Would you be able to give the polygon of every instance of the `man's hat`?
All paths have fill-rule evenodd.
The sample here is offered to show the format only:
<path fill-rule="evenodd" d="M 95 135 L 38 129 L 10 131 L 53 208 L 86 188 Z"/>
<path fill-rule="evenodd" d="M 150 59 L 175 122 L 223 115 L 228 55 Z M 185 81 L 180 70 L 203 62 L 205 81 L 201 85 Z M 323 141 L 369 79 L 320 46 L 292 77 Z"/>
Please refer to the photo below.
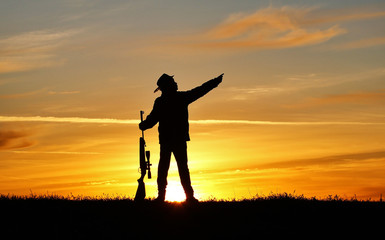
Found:
<path fill-rule="evenodd" d="M 158 80 L 157 83 L 158 87 L 159 88 L 155 89 L 154 93 L 168 85 L 170 84 L 168 83 L 174 82 L 174 78 L 173 80 L 174 75 L 170 76 L 170 75 L 164 73 Z"/>

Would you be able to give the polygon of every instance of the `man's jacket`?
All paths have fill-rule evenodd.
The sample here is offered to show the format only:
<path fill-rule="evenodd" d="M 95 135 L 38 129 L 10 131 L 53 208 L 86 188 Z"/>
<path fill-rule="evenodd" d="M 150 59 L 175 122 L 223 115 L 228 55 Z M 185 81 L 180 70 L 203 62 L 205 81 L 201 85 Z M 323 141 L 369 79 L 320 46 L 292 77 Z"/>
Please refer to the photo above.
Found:
<path fill-rule="evenodd" d="M 159 122 L 158 130 L 159 132 L 159 144 L 173 144 L 188 141 L 190 140 L 189 133 L 188 110 L 188 105 L 206 94 L 214 88 L 218 86 L 221 81 L 218 77 L 205 83 L 200 86 L 188 91 L 179 91 L 169 94 L 160 96 L 155 100 L 153 108 L 151 112 L 141 124 L 143 130 L 151 128 Z"/>

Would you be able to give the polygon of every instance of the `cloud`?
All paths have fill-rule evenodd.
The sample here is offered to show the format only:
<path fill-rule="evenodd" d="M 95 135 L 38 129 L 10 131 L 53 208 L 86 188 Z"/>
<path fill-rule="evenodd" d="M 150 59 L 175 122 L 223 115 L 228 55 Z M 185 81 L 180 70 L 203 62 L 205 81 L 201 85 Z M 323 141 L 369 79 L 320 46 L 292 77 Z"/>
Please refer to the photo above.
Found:
<path fill-rule="evenodd" d="M 232 97 L 229 99 L 238 101 L 249 100 L 250 97 L 254 98 L 256 97 L 265 96 L 282 93 L 283 92 L 288 91 L 288 88 L 278 87 L 270 86 L 272 87 L 264 86 L 255 86 L 257 87 L 244 88 L 234 87 L 230 87 L 224 90 L 230 92 Z"/>
<path fill-rule="evenodd" d="M 21 151 L 15 150 L 17 151 L 12 151 L 12 153 L 23 154 L 58 154 L 75 155 L 98 155 L 103 153 L 97 152 L 83 152 L 65 151 L 23 151 L 25 150 Z"/>
<path fill-rule="evenodd" d="M 89 123 L 110 124 L 139 124 L 139 120 L 126 120 L 121 119 L 99 118 L 92 118 L 70 117 L 49 117 L 33 116 L 29 117 L 9 116 L 0 116 L 0 122 L 47 122 L 68 123 Z"/>
<path fill-rule="evenodd" d="M 385 45 L 385 37 L 380 37 L 376 38 L 362 39 L 361 40 L 350 42 L 336 47 L 336 49 L 343 50 L 356 49 L 360 48 L 364 48 L 376 46 L 381 45 Z"/>
<path fill-rule="evenodd" d="M 22 93 L 10 94 L 4 95 L 0 95 L 0 99 L 17 99 L 29 97 L 34 96 L 41 93 L 45 91 L 45 89 L 41 90 L 39 90 L 27 92 Z"/>
<path fill-rule="evenodd" d="M 0 95 L 0 99 L 17 99 L 30 97 L 42 94 L 47 95 L 45 94 L 52 95 L 69 95 L 78 94 L 81 92 L 79 91 L 48 91 L 47 88 L 43 88 L 43 89 L 32 91 L 21 93 L 8 94 L 4 95 Z"/>
<path fill-rule="evenodd" d="M 205 172 L 220 174 L 241 174 L 244 176 L 248 174 L 255 176 L 256 173 L 269 172 L 276 172 L 280 171 L 284 169 L 299 169 L 317 167 L 328 166 L 328 167 L 340 165 L 345 164 L 362 163 L 366 161 L 367 163 L 374 162 L 381 162 L 385 157 L 385 150 L 380 150 L 378 151 L 361 152 L 355 153 L 351 153 L 336 155 L 332 155 L 321 157 L 316 158 L 300 159 L 296 159 L 274 162 L 270 163 L 250 165 L 246 167 L 217 169 L 208 171 L 206 170 Z M 363 167 L 364 165 L 360 166 Z"/>
<path fill-rule="evenodd" d="M 46 122 L 69 123 L 74 123 L 107 124 L 123 124 L 138 125 L 140 120 L 130 119 L 121 119 L 99 118 L 91 118 L 69 117 L 50 117 L 32 116 L 28 117 L 14 116 L 0 116 L 0 122 Z M 215 124 L 225 124 L 248 125 L 364 125 L 381 124 L 385 124 L 385 123 L 358 122 L 330 122 L 326 121 L 322 122 L 297 122 L 269 121 L 247 120 L 189 120 L 190 124 L 212 125 Z"/>
<path fill-rule="evenodd" d="M 320 44 L 348 32 L 347 29 L 340 27 L 341 23 L 345 22 L 363 20 L 384 17 L 385 11 L 378 11 L 371 9 L 348 9 L 344 10 L 338 9 L 321 9 L 313 7 L 304 7 L 300 8 L 285 6 L 280 8 L 271 7 L 260 9 L 252 13 L 242 13 L 232 14 L 226 18 L 223 22 L 202 33 L 191 36 L 187 36 L 185 40 L 188 46 L 197 48 L 210 49 L 271 49 L 290 48 Z M 364 40 L 362 42 L 352 43 L 351 47 L 368 45 L 383 44 L 383 38 L 376 39 Z"/>
<path fill-rule="evenodd" d="M 339 35 L 346 33 L 346 30 L 341 28 L 336 24 L 323 29 L 314 26 L 314 24 L 310 24 L 311 20 L 311 14 L 315 8 L 301 8 L 297 9 L 292 7 L 270 8 L 261 9 L 251 14 L 234 14 L 230 16 L 222 23 L 211 29 L 202 36 L 203 41 L 197 43 L 197 46 L 215 48 L 255 48 L 259 49 L 282 48 L 286 48 L 310 45 L 319 44 Z"/>
<path fill-rule="evenodd" d="M 353 162 L 370 160 L 377 159 L 385 159 L 385 151 L 372 151 L 374 152 L 351 153 L 352 154 L 336 155 L 317 158 L 307 159 L 294 160 L 278 162 L 260 165 L 256 167 L 262 169 L 269 168 L 282 168 L 303 167 L 317 165 L 323 165 L 338 164 L 349 163 Z"/>
<path fill-rule="evenodd" d="M 352 9 L 345 8 L 347 9 L 324 10 L 319 11 L 318 16 L 316 13 L 311 19 L 307 19 L 307 21 L 303 23 L 306 24 L 319 24 L 339 22 L 339 23 L 349 21 L 353 21 L 370 19 L 384 17 L 385 15 L 385 11 L 378 11 L 373 9 L 351 8 Z"/>
<path fill-rule="evenodd" d="M 0 150 L 11 149 L 16 149 L 28 147 L 34 145 L 34 142 L 26 139 L 26 138 L 29 134 L 25 132 L 19 131 L 8 131 L 0 130 Z"/>
<path fill-rule="evenodd" d="M 98 187 L 107 186 L 111 187 L 111 185 L 121 185 L 122 183 L 117 180 L 112 180 L 82 181 L 71 181 L 71 180 L 63 182 L 55 182 L 50 179 L 48 179 L 52 181 L 47 181 L 40 185 L 33 186 L 32 190 L 37 191 L 45 191 L 50 188 L 53 192 L 58 191 L 69 190 L 67 191 L 71 192 L 71 196 L 73 191 L 79 188 L 83 188 Z"/>
<path fill-rule="evenodd" d="M 81 92 L 79 91 L 59 91 L 61 92 L 55 91 L 49 91 L 48 94 L 51 95 L 68 95 L 77 94 Z"/>
<path fill-rule="evenodd" d="M 64 40 L 69 38 L 79 32 L 79 30 L 70 30 L 60 31 L 45 30 L 41 31 L 35 31 L 23 33 L 21 34 L 0 39 L 0 74 L 5 73 L 25 71 L 62 64 L 62 60 L 56 59 L 56 55 L 55 51 L 63 44 Z"/>
<path fill-rule="evenodd" d="M 330 95 L 322 97 L 309 99 L 305 102 L 287 107 L 294 108 L 305 108 L 309 107 L 329 105 L 344 104 L 366 104 L 385 103 L 385 88 L 380 90 L 371 92 L 360 92 L 341 94 Z"/>
<path fill-rule="evenodd" d="M 327 96 L 323 98 L 320 98 L 316 100 L 315 101 L 316 104 L 331 104 L 346 103 L 369 104 L 377 102 L 385 102 L 385 89 L 384 89 L 374 92 L 361 92 L 345 94 L 333 95 Z"/>

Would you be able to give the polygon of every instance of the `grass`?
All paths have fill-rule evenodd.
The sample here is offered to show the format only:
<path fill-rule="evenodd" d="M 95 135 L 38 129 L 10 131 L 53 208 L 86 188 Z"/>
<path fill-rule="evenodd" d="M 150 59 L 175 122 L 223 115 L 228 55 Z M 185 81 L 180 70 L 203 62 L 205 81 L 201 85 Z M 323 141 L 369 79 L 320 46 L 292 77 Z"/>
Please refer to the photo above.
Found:
<path fill-rule="evenodd" d="M 357 237 L 361 235 L 367 238 L 371 236 L 380 236 L 384 224 L 385 202 L 361 201 L 354 198 L 344 199 L 338 196 L 329 196 L 325 199 L 309 198 L 291 193 L 272 194 L 265 196 L 256 196 L 246 199 L 220 199 L 210 198 L 196 205 L 191 205 L 176 203 L 167 203 L 160 205 L 150 199 L 139 204 L 134 202 L 132 198 L 123 195 L 111 195 L 105 194 L 95 197 L 67 195 L 63 196 L 50 193 L 40 195 L 32 193 L 26 196 L 6 195 L 0 195 L 0 207 L 1 217 L 6 223 L 2 225 L 2 234 L 17 239 L 33 238 L 46 239 L 149 239 L 161 238 L 170 239 L 176 238 L 195 239 L 235 239 L 268 237 L 273 238 L 283 237 L 310 238 L 316 237 Z"/>
<path fill-rule="evenodd" d="M 103 194 L 99 196 L 92 196 L 76 195 L 70 194 L 66 196 L 53 193 L 37 194 L 36 194 L 32 192 L 28 195 L 16 195 L 10 194 L 4 195 L 6 194 L 0 194 L 0 201 L 13 200 L 45 200 L 66 201 L 108 201 L 125 200 L 130 201 L 133 199 L 129 197 L 124 195 L 114 194 L 113 195 L 107 194 Z"/>
<path fill-rule="evenodd" d="M 249 202 L 272 201 L 297 201 L 330 202 L 382 202 L 382 198 L 378 201 L 372 201 L 372 199 L 360 200 L 357 199 L 356 196 L 349 198 L 344 198 L 338 195 L 329 195 L 325 198 L 313 197 L 306 197 L 302 194 L 298 195 L 294 193 L 274 193 L 272 192 L 268 195 L 256 195 L 252 197 L 248 198 L 237 198 L 219 199 L 215 197 L 210 197 L 200 202 L 216 202 L 220 203 L 227 202 Z M 127 202 L 134 201 L 132 197 L 126 195 L 116 194 L 104 194 L 95 196 L 73 195 L 72 193 L 66 196 L 48 192 L 43 194 L 37 194 L 32 192 L 28 195 L 0 194 L 0 201 L 15 200 L 45 200 L 68 201 L 129 201 Z M 145 201 L 150 202 L 154 199 L 150 198 Z"/>

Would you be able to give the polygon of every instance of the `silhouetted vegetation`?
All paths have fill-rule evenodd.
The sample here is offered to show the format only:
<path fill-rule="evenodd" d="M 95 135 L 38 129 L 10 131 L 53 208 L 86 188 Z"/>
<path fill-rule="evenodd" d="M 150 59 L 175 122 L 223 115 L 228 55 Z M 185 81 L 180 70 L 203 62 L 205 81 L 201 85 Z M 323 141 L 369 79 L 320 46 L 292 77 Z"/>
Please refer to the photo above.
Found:
<path fill-rule="evenodd" d="M 136 239 L 174 238 L 197 239 L 237 239 L 267 237 L 301 237 L 305 238 L 326 237 L 370 236 L 381 236 L 384 223 L 385 204 L 383 202 L 361 201 L 354 198 L 350 199 L 343 199 L 338 196 L 330 196 L 325 199 L 310 198 L 289 193 L 273 194 L 246 199 L 230 199 L 226 200 L 212 198 L 197 204 L 169 203 L 159 204 L 150 199 L 138 204 L 134 202 L 132 198 L 126 196 L 105 194 L 98 197 L 76 196 L 64 196 L 53 194 L 37 195 L 32 193 L 28 196 L 0 195 L 0 209 L 3 221 L 2 230 L 3 236 L 12 236 L 12 239 L 34 238 L 45 239 Z"/>
<path fill-rule="evenodd" d="M 202 203 L 209 202 L 216 202 L 220 203 L 229 202 L 242 202 L 267 201 L 275 200 L 282 201 L 301 201 L 336 202 L 334 201 L 343 202 L 376 202 L 369 198 L 365 200 L 358 200 L 356 196 L 349 198 L 344 198 L 338 195 L 329 195 L 325 198 L 313 197 L 307 197 L 302 194 L 297 196 L 295 193 L 274 193 L 272 192 L 268 195 L 256 195 L 252 197 L 248 198 L 237 198 L 219 199 L 215 197 L 210 197 L 200 202 Z M 68 201 L 127 201 L 129 202 L 135 200 L 131 197 L 126 195 L 116 194 L 104 194 L 95 196 L 91 196 L 77 195 L 70 194 L 66 196 L 58 194 L 48 192 L 44 194 L 37 194 L 32 192 L 28 195 L 0 194 L 0 201 L 17 200 L 45 200 Z M 145 202 L 150 202 L 154 200 L 153 198 L 148 198 Z M 168 204 L 179 204 L 181 203 L 175 202 L 168 202 Z M 382 202 L 382 199 L 379 201 Z"/>

